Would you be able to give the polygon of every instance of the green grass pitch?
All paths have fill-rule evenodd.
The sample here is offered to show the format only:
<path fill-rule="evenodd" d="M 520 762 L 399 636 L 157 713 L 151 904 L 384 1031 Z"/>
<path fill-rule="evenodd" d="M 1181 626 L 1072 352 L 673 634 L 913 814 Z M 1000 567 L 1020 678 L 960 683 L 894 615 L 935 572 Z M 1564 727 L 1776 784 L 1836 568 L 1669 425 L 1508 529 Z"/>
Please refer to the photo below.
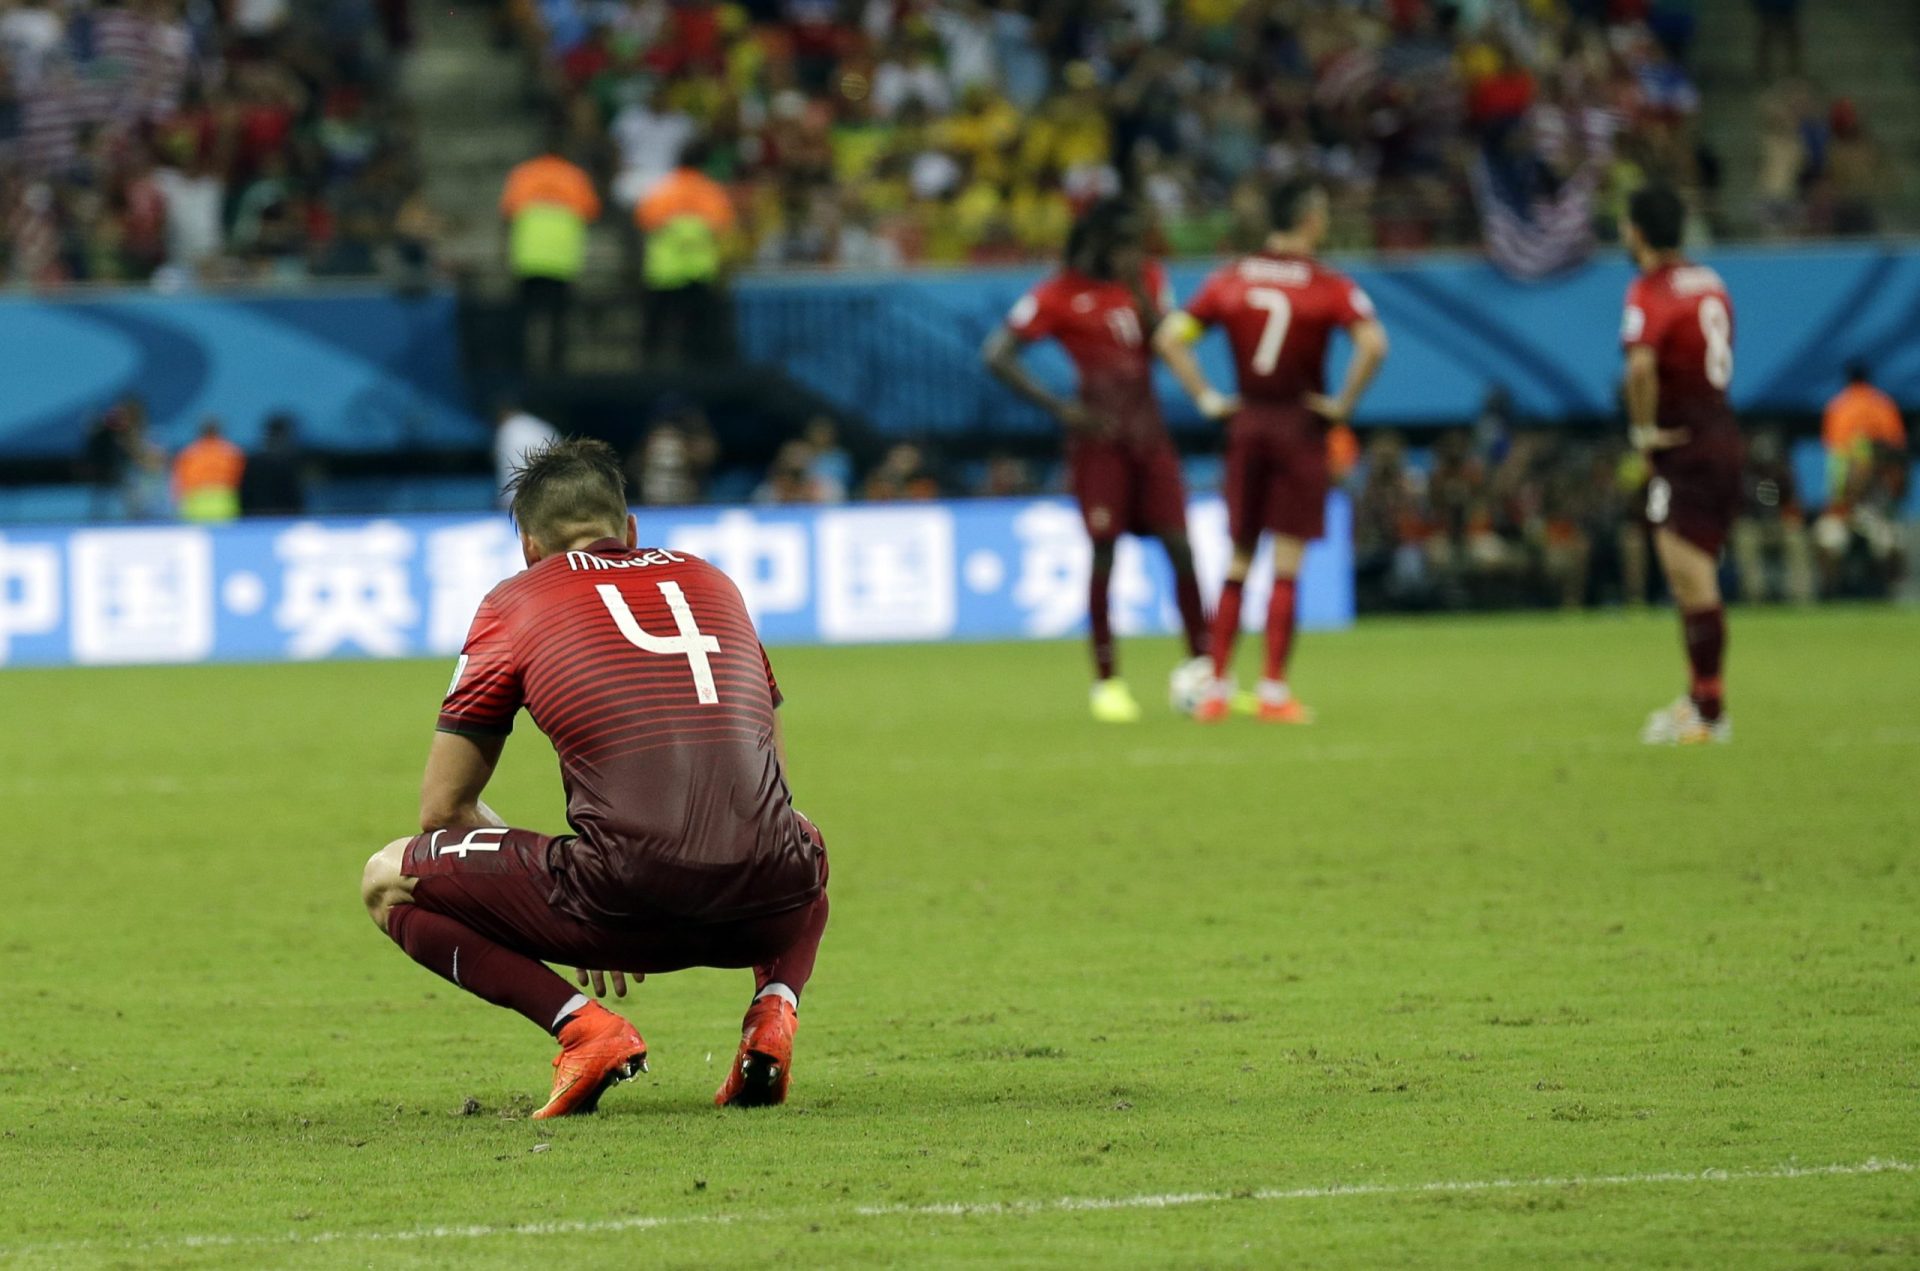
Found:
<path fill-rule="evenodd" d="M 1649 752 L 1635 732 L 1682 678 L 1670 615 L 1386 622 L 1302 642 L 1298 687 L 1323 720 L 1308 730 L 1193 727 L 1159 710 L 1170 644 L 1127 641 L 1124 667 L 1154 708 L 1138 727 L 1101 729 L 1084 719 L 1084 651 L 1076 644 L 777 651 L 798 802 L 824 826 L 834 854 L 834 918 L 802 1019 L 793 1104 L 760 1114 L 710 1108 L 749 987 L 744 973 L 695 972 L 648 981 L 626 1007 L 651 1044 L 654 1073 L 611 1093 L 597 1118 L 551 1125 L 522 1118 L 549 1079 L 547 1038 L 420 971 L 368 925 L 355 889 L 367 853 L 407 830 L 445 662 L 0 674 L 0 1265 L 166 1267 L 1071 1265 L 1920 1266 L 1920 615 L 1846 611 L 1734 614 L 1730 685 L 1739 738 L 1732 747 Z M 561 807 L 550 750 L 523 726 L 489 797 L 512 822 L 558 829 Z"/>

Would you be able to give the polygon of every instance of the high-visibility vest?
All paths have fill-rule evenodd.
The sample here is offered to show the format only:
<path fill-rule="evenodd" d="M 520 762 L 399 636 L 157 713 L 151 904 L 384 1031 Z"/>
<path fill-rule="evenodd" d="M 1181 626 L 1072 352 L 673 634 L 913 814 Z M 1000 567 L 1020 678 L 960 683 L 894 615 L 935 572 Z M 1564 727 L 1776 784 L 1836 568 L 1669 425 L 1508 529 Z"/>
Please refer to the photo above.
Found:
<path fill-rule="evenodd" d="M 663 179 L 637 204 L 634 217 L 646 235 L 643 265 L 646 284 L 654 290 L 672 290 L 692 284 L 715 281 L 722 270 L 724 238 L 735 226 L 735 212 L 723 187 L 699 171 L 682 168 Z"/>
<path fill-rule="evenodd" d="M 587 226 L 600 215 L 600 201 L 585 171 L 559 156 L 545 155 L 522 163 L 511 171 L 502 194 L 500 209 L 509 222 L 508 260 L 515 277 L 543 277 L 570 281 L 578 276 L 585 264 Z"/>
<path fill-rule="evenodd" d="M 234 520 L 240 513 L 239 490 L 246 457 L 237 445 L 220 437 L 203 437 L 190 444 L 180 452 L 173 465 L 172 482 L 177 511 L 183 519 L 201 523 Z"/>

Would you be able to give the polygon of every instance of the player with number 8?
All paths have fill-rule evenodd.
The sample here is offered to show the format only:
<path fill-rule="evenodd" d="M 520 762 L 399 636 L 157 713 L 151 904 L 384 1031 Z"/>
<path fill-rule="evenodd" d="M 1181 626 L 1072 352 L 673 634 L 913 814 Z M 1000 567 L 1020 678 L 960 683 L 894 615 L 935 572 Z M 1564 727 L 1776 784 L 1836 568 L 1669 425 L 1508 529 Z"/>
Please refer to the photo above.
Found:
<path fill-rule="evenodd" d="M 542 963 L 575 965 L 579 987 L 624 996 L 628 978 L 698 966 L 754 969 L 756 987 L 735 1059 L 714 1101 L 735 1107 L 783 1102 L 787 1092 L 799 995 L 810 976 L 828 915 L 826 854 L 820 834 L 792 805 L 776 711 L 782 697 L 739 591 L 717 568 L 684 553 L 638 547 L 617 457 L 602 442 L 571 439 L 531 453 L 509 487 L 527 569 L 495 587 L 481 603 L 443 705 L 421 788 L 421 834 L 395 840 L 368 860 L 362 898 L 374 922 L 417 962 L 482 999 L 517 1011 L 561 1041 L 551 1096 L 535 1118 L 592 1112 L 605 1089 L 646 1069 L 646 1045 L 635 1030 Z M 553 836 L 507 826 L 480 800 L 522 707 L 557 751 L 572 835 Z"/>
<path fill-rule="evenodd" d="M 1648 717 L 1642 736 L 1650 745 L 1724 742 L 1731 739 L 1722 674 L 1728 632 L 1718 581 L 1719 557 L 1742 503 L 1743 444 L 1726 394 L 1733 375 L 1733 320 L 1730 296 L 1716 271 L 1687 261 L 1680 250 L 1686 209 L 1679 196 L 1669 189 L 1650 188 L 1633 195 L 1624 239 L 1641 274 L 1629 285 L 1621 333 L 1627 361 L 1625 394 L 1631 443 L 1646 455 L 1652 471 L 1644 506 L 1661 566 L 1680 616 L 1690 679 L 1688 694 Z"/>

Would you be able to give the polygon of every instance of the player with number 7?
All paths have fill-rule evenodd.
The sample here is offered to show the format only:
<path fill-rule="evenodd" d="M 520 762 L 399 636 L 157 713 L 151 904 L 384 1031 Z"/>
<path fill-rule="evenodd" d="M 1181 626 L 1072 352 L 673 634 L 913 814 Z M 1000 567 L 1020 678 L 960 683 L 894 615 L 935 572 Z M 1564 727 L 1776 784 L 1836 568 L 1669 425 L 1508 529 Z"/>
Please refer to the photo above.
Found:
<path fill-rule="evenodd" d="M 1322 536 L 1329 486 L 1328 429 L 1346 422 L 1386 356 L 1388 340 L 1368 298 L 1356 284 L 1313 257 L 1331 222 L 1326 189 L 1307 179 L 1279 184 L 1269 195 L 1269 233 L 1264 249 L 1216 271 L 1184 308 L 1168 316 L 1156 331 L 1155 347 L 1206 416 L 1230 421 L 1224 483 L 1233 550 L 1212 630 L 1213 685 L 1193 713 L 1201 723 L 1225 719 L 1232 700 L 1231 659 L 1240 621 L 1243 590 L 1262 532 L 1271 532 L 1274 576 L 1266 623 L 1266 662 L 1251 708 L 1258 720 L 1286 724 L 1310 722 L 1311 714 L 1291 693 L 1287 675 L 1297 615 L 1297 582 L 1307 543 Z M 1209 326 L 1225 328 L 1237 369 L 1238 397 L 1227 397 L 1210 385 L 1191 347 Z M 1324 376 L 1329 342 L 1337 329 L 1347 332 L 1355 351 L 1338 394 L 1327 395 Z"/>
<path fill-rule="evenodd" d="M 517 1011 L 561 1042 L 552 1089 L 536 1118 L 592 1112 L 607 1089 L 646 1070 L 647 1046 L 629 1022 L 592 1001 L 544 963 L 578 966 L 579 986 L 624 997 L 628 979 L 692 967 L 753 968 L 756 986 L 733 1063 L 714 1101 L 726 1107 L 783 1103 L 788 1089 L 798 1005 L 827 922 L 827 857 L 819 831 L 791 806 L 776 710 L 782 697 L 741 595 L 721 571 L 689 554 L 638 546 L 618 458 L 603 442 L 573 438 L 529 454 L 509 487 L 527 569 L 495 587 L 480 605 L 440 713 L 422 784 L 419 834 L 394 840 L 367 861 L 361 891 L 372 921 L 414 960 L 481 999 Z M 557 751 L 571 834 L 554 836 L 507 826 L 480 800 L 522 707 Z"/>

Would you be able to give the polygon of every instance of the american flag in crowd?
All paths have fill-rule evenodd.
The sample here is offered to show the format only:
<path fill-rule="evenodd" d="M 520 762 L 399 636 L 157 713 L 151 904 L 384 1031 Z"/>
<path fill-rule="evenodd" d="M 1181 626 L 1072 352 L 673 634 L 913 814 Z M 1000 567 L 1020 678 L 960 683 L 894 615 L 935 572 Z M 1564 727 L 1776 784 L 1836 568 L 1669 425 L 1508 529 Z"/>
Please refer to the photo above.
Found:
<path fill-rule="evenodd" d="M 1540 278 L 1577 265 L 1590 256 L 1595 246 L 1594 211 L 1619 121 L 1611 112 L 1599 109 L 1569 110 L 1550 108 L 1534 110 L 1525 124 L 1531 146 L 1519 154 L 1492 140 L 1476 154 L 1470 170 L 1471 187 L 1481 216 L 1483 240 L 1492 262 L 1504 272 L 1522 279 Z M 1555 180 L 1545 174 L 1566 169 L 1577 157 L 1579 162 L 1564 179 Z"/>

